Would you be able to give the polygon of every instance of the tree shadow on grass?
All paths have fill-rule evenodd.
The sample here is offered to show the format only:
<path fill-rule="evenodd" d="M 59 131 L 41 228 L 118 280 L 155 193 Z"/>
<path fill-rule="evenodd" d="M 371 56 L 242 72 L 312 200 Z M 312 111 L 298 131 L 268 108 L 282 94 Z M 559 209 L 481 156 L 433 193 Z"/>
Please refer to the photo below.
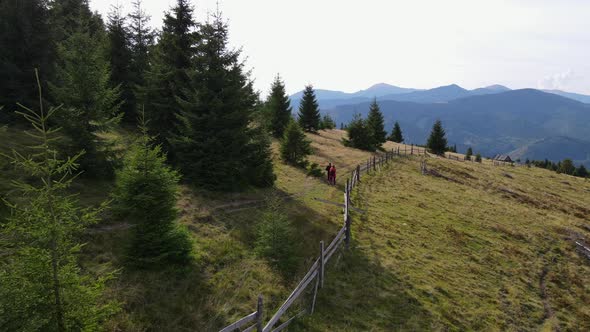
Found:
<path fill-rule="evenodd" d="M 368 257 L 360 250 L 354 247 L 354 241 L 350 249 L 343 249 L 331 259 L 326 269 L 324 288 L 319 290 L 314 314 L 303 319 L 293 326 L 293 331 L 419 331 L 436 330 L 432 318 L 419 302 L 406 291 L 408 286 L 403 284 L 395 274 L 385 269 L 380 263 Z"/>
<path fill-rule="evenodd" d="M 85 268 L 98 273 L 102 270 L 117 270 L 116 278 L 110 282 L 107 297 L 120 303 L 122 310 L 103 326 L 106 330 L 115 331 L 177 331 L 201 329 L 210 330 L 221 323 L 212 318 L 214 310 L 208 301 L 211 291 L 206 281 L 207 279 L 198 260 L 184 266 L 172 265 L 150 269 L 139 269 L 125 265 L 125 249 L 131 235 L 130 229 L 120 231 L 100 233 L 91 235 L 84 251 L 84 262 Z"/>

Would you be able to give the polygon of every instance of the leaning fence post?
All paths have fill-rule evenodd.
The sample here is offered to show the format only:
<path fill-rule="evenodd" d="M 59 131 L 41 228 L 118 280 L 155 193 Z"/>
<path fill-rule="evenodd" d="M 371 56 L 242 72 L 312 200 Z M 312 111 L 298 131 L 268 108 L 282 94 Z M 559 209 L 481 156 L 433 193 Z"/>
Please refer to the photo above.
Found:
<path fill-rule="evenodd" d="M 258 332 L 262 332 L 263 330 L 263 322 L 262 318 L 263 314 L 263 299 L 262 295 L 259 295 L 258 297 L 257 306 L 256 323 L 256 327 Z"/>
<path fill-rule="evenodd" d="M 344 199 L 345 199 L 344 206 L 345 204 L 344 211 L 345 231 L 345 243 L 347 250 L 349 247 L 351 234 L 350 227 L 349 205 L 349 192 L 347 187 L 345 192 Z"/>
<path fill-rule="evenodd" d="M 320 260 L 319 287 L 322 288 L 323 288 L 324 282 L 324 268 L 325 270 L 324 261 L 324 241 L 320 241 Z"/>

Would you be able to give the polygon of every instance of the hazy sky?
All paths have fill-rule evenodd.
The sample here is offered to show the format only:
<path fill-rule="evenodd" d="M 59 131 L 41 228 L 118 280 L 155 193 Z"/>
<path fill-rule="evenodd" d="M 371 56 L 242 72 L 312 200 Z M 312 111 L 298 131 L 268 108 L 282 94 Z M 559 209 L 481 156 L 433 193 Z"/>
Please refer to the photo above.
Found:
<path fill-rule="evenodd" d="M 289 94 L 301 90 L 305 84 L 312 83 L 315 87 L 353 92 L 380 82 L 411 88 L 428 88 L 455 83 L 469 89 L 494 84 L 502 84 L 512 88 L 528 87 L 554 89 L 590 94 L 590 1 L 584 0 L 488 0 L 425 0 L 389 1 L 366 0 L 360 1 L 330 0 L 219 0 L 220 9 L 229 22 L 231 46 L 242 47 L 257 87 L 264 95 L 277 72 L 284 78 Z M 164 13 L 176 0 L 143 0 L 144 7 L 152 17 L 152 26 L 160 27 Z M 120 3 L 127 13 L 131 7 L 131 1 L 117 0 L 91 0 L 91 7 L 106 16 L 110 5 Z M 216 6 L 216 0 L 193 0 L 198 20 L 203 20 Z"/>

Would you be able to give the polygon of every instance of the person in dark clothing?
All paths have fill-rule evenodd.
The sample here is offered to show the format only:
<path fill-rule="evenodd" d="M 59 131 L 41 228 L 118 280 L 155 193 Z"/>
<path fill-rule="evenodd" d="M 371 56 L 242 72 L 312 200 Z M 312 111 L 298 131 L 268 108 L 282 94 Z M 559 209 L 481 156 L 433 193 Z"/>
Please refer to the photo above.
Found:
<path fill-rule="evenodd" d="M 330 168 L 331 170 L 332 165 L 330 162 L 326 168 L 325 168 L 327 176 L 328 183 L 331 183 L 330 172 Z"/>

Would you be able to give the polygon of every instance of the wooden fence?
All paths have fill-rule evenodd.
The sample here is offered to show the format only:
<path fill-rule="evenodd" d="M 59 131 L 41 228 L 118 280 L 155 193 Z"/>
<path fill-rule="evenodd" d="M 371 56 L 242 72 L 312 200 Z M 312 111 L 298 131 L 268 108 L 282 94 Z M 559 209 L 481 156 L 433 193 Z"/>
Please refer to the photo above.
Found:
<path fill-rule="evenodd" d="M 412 147 L 399 150 L 399 148 L 369 158 L 365 163 L 357 165 L 352 172 L 350 177 L 346 181 L 344 195 L 343 225 L 326 248 L 323 240 L 319 242 L 319 255 L 311 267 L 292 292 L 264 326 L 263 323 L 263 297 L 259 294 L 256 310 L 235 322 L 220 330 L 220 332 L 249 331 L 267 332 L 272 331 L 280 331 L 284 329 L 296 318 L 306 313 L 313 314 L 318 292 L 324 285 L 324 278 L 326 265 L 337 251 L 343 246 L 348 249 L 350 245 L 351 235 L 351 219 L 350 212 L 352 208 L 350 196 L 351 192 L 361 182 L 361 174 L 375 172 L 394 158 L 403 154 L 416 155 L 425 155 L 424 149 L 416 149 Z M 305 309 L 297 313 L 280 323 L 281 319 L 295 302 L 313 282 L 313 296 L 309 309 Z"/>

